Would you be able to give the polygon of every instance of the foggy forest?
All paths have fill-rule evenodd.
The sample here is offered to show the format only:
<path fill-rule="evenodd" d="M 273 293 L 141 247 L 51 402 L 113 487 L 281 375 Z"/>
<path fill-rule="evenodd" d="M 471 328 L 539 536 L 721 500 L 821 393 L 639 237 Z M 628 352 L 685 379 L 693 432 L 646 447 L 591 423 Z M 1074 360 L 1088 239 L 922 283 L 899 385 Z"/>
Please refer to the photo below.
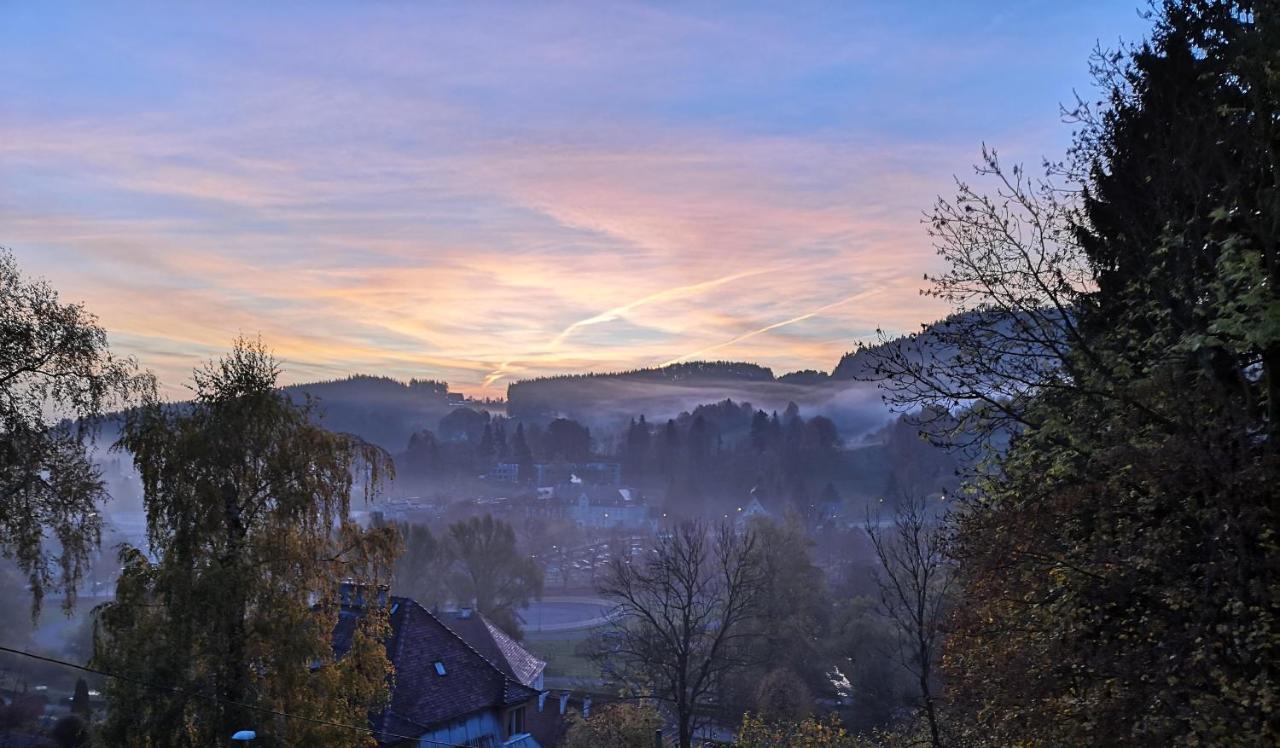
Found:
<path fill-rule="evenodd" d="M 313 746 L 962 748 L 988 746 L 1277 746 L 1280 728 L 1280 6 L 1251 0 L 1121 3 L 563 4 L 0 5 L 0 718 L 0 746 Z"/>

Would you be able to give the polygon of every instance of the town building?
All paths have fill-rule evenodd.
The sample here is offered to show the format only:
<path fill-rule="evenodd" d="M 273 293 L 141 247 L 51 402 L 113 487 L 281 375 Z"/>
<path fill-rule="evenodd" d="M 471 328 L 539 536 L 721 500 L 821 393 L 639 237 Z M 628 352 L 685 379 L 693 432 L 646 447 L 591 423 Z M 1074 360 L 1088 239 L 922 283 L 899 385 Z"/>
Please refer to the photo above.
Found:
<path fill-rule="evenodd" d="M 577 495 L 566 506 L 566 516 L 583 527 L 598 528 L 642 529 L 653 525 L 650 509 L 646 503 L 635 496 L 630 489 L 616 489 L 592 490 L 588 487 L 579 487 L 571 492 Z"/>
<path fill-rule="evenodd" d="M 753 489 L 750 500 L 741 508 L 738 511 L 735 518 L 735 523 L 739 531 L 745 528 L 752 519 L 757 517 L 764 518 L 769 518 L 773 516 L 763 505 Z"/>
<path fill-rule="evenodd" d="M 385 645 L 396 675 L 388 707 L 370 718 L 373 732 L 380 745 L 401 746 L 465 745 L 480 748 L 543 748 L 533 731 L 529 716 L 545 706 L 546 696 L 540 689 L 544 664 L 482 616 L 461 614 L 451 618 L 438 616 L 409 598 L 395 596 L 389 599 L 390 634 Z M 344 584 L 339 622 L 334 637 L 335 652 L 340 656 L 350 649 L 358 620 L 367 610 L 360 590 Z M 539 715 L 538 723 L 545 729 L 556 722 L 551 715 Z"/>
<path fill-rule="evenodd" d="M 529 478 L 535 486 L 550 486 L 572 481 L 580 482 L 589 485 L 616 486 L 621 483 L 621 464 L 617 462 L 601 461 L 592 461 L 577 463 L 555 462 L 537 462 L 529 465 Z M 514 462 L 499 462 L 486 473 L 485 477 L 490 480 L 508 482 L 520 482 L 520 465 Z"/>
<path fill-rule="evenodd" d="M 503 630 L 486 617 L 470 608 L 462 608 L 439 616 L 445 625 L 490 662 L 496 665 L 510 678 L 525 686 L 541 691 L 546 663 L 529 652 Z"/>

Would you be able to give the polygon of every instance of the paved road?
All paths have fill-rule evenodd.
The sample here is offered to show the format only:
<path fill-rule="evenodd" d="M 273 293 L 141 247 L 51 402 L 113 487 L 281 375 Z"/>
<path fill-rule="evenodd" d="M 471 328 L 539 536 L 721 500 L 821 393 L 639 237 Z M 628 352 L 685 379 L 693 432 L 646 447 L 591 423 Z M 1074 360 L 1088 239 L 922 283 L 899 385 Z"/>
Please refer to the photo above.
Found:
<path fill-rule="evenodd" d="M 599 626 L 609 621 L 613 604 L 602 598 L 591 596 L 546 596 L 520 613 L 525 623 L 525 631 L 529 633 L 550 633 L 578 631 Z"/>

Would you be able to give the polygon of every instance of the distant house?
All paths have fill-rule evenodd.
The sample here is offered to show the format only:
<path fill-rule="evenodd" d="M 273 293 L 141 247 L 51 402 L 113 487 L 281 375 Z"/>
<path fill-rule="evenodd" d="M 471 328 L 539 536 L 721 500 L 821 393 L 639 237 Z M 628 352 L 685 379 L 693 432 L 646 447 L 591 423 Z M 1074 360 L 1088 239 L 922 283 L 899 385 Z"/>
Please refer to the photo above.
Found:
<path fill-rule="evenodd" d="M 613 489 L 575 486 L 571 488 L 571 494 L 577 497 L 570 500 L 566 507 L 565 513 L 567 517 L 584 527 L 637 529 L 652 526 L 649 506 L 627 488 Z"/>
<path fill-rule="evenodd" d="M 657 526 L 654 510 L 641 493 L 629 488 L 594 485 L 571 481 L 552 487 L 538 487 L 535 493 L 525 495 L 515 505 L 528 517 L 569 520 L 583 527 L 596 528 L 615 528 L 640 530 Z"/>
<path fill-rule="evenodd" d="M 519 464 L 512 462 L 499 462 L 485 476 L 490 480 L 514 483 L 519 482 Z"/>
<path fill-rule="evenodd" d="M 531 464 L 529 477 L 536 486 L 549 486 L 573 480 L 591 485 L 602 485 L 615 486 L 621 482 L 621 464 L 617 462 L 593 461 L 577 463 L 555 462 L 539 462 Z M 514 462 L 499 462 L 485 474 L 487 479 L 497 481 L 518 482 L 520 478 L 519 464 Z"/>
<path fill-rule="evenodd" d="M 388 708 L 370 718 L 374 735 L 381 745 L 400 746 L 465 745 L 480 748 L 542 748 L 525 724 L 528 713 L 537 710 L 545 699 L 532 684 L 541 684 L 543 664 L 481 616 L 464 625 L 452 619 L 453 627 L 411 599 L 393 596 L 390 600 L 390 635 L 386 643 L 388 656 L 395 669 L 395 682 Z M 334 647 L 339 656 L 349 650 L 358 620 L 365 612 L 363 598 L 352 588 L 344 585 L 338 626 L 335 632 Z"/>
<path fill-rule="evenodd" d="M 735 524 L 740 531 L 755 517 L 768 518 L 773 516 L 763 505 L 758 497 L 753 490 L 750 501 L 739 510 L 735 518 Z"/>

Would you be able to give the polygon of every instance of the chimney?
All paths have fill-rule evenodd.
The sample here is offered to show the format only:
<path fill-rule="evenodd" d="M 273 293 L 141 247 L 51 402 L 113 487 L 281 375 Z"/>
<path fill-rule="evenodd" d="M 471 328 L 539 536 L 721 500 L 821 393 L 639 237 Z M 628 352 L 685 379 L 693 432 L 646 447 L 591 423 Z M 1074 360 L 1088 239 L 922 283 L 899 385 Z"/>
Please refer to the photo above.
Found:
<path fill-rule="evenodd" d="M 591 697 L 586 695 L 583 699 L 583 703 L 582 712 L 584 719 L 590 717 Z"/>
<path fill-rule="evenodd" d="M 538 712 L 542 712 L 544 709 L 544 704 L 549 692 L 545 691 L 541 691 L 538 696 Z"/>
<path fill-rule="evenodd" d="M 567 690 L 561 693 L 559 700 L 559 713 L 563 716 L 566 712 L 567 705 L 570 694 Z"/>

